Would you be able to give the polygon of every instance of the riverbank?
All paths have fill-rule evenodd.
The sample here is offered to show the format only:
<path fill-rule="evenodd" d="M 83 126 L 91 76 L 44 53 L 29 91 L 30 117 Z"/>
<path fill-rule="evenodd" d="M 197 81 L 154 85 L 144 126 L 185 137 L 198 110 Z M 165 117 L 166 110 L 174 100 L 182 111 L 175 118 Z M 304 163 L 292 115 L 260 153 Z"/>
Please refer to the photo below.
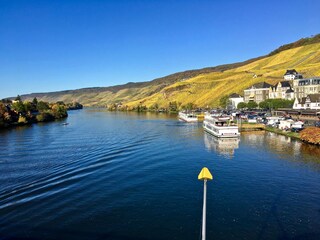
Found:
<path fill-rule="evenodd" d="M 299 133 L 295 132 L 287 131 L 276 128 L 271 127 L 267 126 L 265 128 L 266 132 L 267 131 L 275 133 L 289 137 L 300 140 L 302 141 L 302 140 Z"/>
<path fill-rule="evenodd" d="M 265 124 L 253 123 L 244 123 L 246 124 L 241 124 L 241 126 L 239 126 L 240 131 L 243 132 L 255 131 L 259 131 L 263 130 L 275 133 L 293 138 L 300 140 L 301 140 L 300 135 L 299 133 L 289 131 L 285 131 L 280 129 L 264 125 Z"/>
<path fill-rule="evenodd" d="M 9 100 L 0 102 L 0 129 L 5 129 L 14 127 L 19 126 L 31 125 L 35 123 L 42 122 L 49 122 L 57 120 L 66 118 L 68 116 L 67 109 L 66 105 L 62 102 L 50 103 L 40 101 L 38 102 L 35 98 L 33 102 L 23 102 L 20 98 L 16 98 L 18 99 L 13 101 Z"/>
<path fill-rule="evenodd" d="M 287 131 L 272 127 L 268 126 L 266 126 L 263 124 L 250 123 L 240 124 L 239 129 L 242 132 L 258 131 L 262 131 L 262 130 L 271 132 L 275 133 L 292 138 L 302 141 L 306 143 L 316 145 L 320 145 L 320 128 L 314 127 L 307 127 L 299 133 L 295 132 Z"/>
<path fill-rule="evenodd" d="M 264 124 L 252 123 L 243 123 L 239 125 L 239 128 L 240 132 L 253 131 L 258 131 L 265 130 L 265 126 Z"/>
<path fill-rule="evenodd" d="M 71 110 L 75 110 L 82 109 L 83 105 L 77 102 L 67 103 L 60 101 L 53 103 L 39 101 L 35 97 L 32 102 L 28 101 L 22 101 L 21 96 L 20 98 L 19 94 L 15 100 L 6 99 L 0 100 L 0 129 L 5 129 L 20 126 L 33 125 L 31 124 L 42 122 L 50 122 L 66 118 L 68 115 L 67 111 Z"/>

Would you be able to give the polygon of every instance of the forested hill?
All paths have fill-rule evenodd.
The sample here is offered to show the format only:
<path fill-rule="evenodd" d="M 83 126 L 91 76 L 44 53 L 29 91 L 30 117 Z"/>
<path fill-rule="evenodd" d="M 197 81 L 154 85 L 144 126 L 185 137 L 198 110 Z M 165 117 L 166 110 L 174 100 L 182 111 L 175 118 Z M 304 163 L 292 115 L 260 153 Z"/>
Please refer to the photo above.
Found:
<path fill-rule="evenodd" d="M 175 101 L 182 105 L 184 104 L 191 103 L 201 106 L 216 106 L 220 98 L 231 93 L 235 92 L 242 95 L 244 89 L 258 82 L 265 81 L 273 84 L 281 80 L 286 69 L 293 68 L 307 77 L 309 76 L 320 75 L 320 34 L 313 37 L 301 39 L 291 44 L 284 45 L 272 52 L 268 55 L 248 60 L 243 62 L 223 65 L 195 70 L 190 70 L 173 74 L 147 82 L 130 83 L 109 87 L 97 87 L 63 91 L 46 93 L 37 93 L 22 95 L 22 99 L 30 100 L 36 97 L 41 100 L 52 102 L 61 101 L 70 102 L 75 101 L 80 102 L 86 106 L 104 106 L 115 103 L 121 103 L 132 107 L 142 104 L 148 106 L 156 104 L 162 107 L 167 107 L 170 102 Z"/>

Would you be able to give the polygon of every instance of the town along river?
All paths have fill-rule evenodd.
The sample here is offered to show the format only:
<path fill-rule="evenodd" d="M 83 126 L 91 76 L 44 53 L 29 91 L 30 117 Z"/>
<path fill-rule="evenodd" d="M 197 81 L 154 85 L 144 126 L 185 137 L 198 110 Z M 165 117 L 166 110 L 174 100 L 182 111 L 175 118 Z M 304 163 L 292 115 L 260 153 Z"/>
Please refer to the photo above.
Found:
<path fill-rule="evenodd" d="M 97 109 L 85 109 L 78 111 L 70 112 L 69 117 L 62 121 L 7 130 L 0 132 L 0 239 L 58 239 L 167 240 L 172 239 L 191 240 L 200 239 L 201 226 L 203 182 L 196 179 L 203 166 L 207 166 L 215 178 L 208 182 L 207 205 L 207 239 L 319 239 L 320 233 L 320 149 L 285 137 L 266 132 L 243 133 L 239 141 L 218 139 L 204 133 L 201 124 L 188 124 L 177 121 L 176 116 L 160 114 L 115 113 Z M 64 120 L 70 124 L 63 125 Z"/>

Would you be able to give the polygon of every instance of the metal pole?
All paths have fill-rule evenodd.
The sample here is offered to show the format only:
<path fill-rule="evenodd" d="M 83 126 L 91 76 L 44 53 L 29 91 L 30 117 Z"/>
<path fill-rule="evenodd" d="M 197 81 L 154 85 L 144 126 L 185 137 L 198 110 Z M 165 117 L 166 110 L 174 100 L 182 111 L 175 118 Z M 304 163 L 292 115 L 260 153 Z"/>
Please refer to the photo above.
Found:
<path fill-rule="evenodd" d="M 199 180 L 204 180 L 204 185 L 203 206 L 203 210 L 202 227 L 202 240 L 205 240 L 206 238 L 206 201 L 207 185 L 207 180 L 211 180 L 213 179 L 212 175 L 209 170 L 208 168 L 204 167 L 199 174 L 198 177 Z"/>
<path fill-rule="evenodd" d="M 207 184 L 207 179 L 204 179 L 204 187 L 203 204 L 203 211 L 202 228 L 202 240 L 205 240 L 206 238 L 206 198 L 207 186 L 206 182 Z"/>

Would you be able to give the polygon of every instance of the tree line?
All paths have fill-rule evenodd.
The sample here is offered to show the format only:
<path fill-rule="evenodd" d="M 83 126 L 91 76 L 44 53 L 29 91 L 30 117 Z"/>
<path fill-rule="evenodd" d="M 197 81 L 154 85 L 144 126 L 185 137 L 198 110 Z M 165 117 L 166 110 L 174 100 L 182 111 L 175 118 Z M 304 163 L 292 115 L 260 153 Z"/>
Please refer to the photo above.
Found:
<path fill-rule="evenodd" d="M 21 96 L 20 98 L 19 94 L 15 100 L 5 99 L 0 100 L 0 128 L 18 125 L 24 125 L 39 122 L 46 122 L 64 118 L 68 116 L 67 109 L 77 109 L 82 108 L 82 105 L 78 103 L 65 104 L 64 102 L 49 103 L 44 101 L 38 101 L 36 97 L 31 101 L 22 101 Z"/>
<path fill-rule="evenodd" d="M 121 103 L 116 103 L 108 105 L 107 107 L 109 111 L 128 111 L 145 112 L 149 111 L 150 112 L 160 112 L 177 113 L 181 110 L 192 110 L 199 109 L 199 107 L 195 104 L 190 102 L 185 104 L 183 104 L 180 102 L 173 101 L 168 103 L 167 107 L 160 107 L 158 103 L 155 103 L 148 107 L 141 102 L 141 103 L 135 106 L 130 107 Z"/>
<path fill-rule="evenodd" d="M 280 108 L 292 108 L 294 101 L 295 100 L 276 99 L 268 99 L 264 101 L 263 101 L 258 104 L 257 103 L 253 101 L 249 101 L 248 103 L 242 102 L 241 102 L 237 105 L 237 109 L 255 109 L 259 107 L 260 109 L 269 110 L 273 109 L 276 110 Z"/>
<path fill-rule="evenodd" d="M 163 112 L 176 113 L 182 110 L 191 110 L 204 109 L 208 109 L 208 106 L 204 107 L 198 106 L 193 103 L 189 103 L 183 104 L 180 102 L 173 101 L 168 103 L 167 107 L 160 107 L 157 102 L 148 107 L 141 103 L 135 106 L 129 107 L 121 103 L 117 104 L 115 103 L 107 106 L 108 110 L 113 111 L 131 111 L 144 112 L 148 111 L 153 112 Z M 237 109 L 241 110 L 246 109 L 257 109 L 257 108 L 265 110 L 272 110 L 270 109 L 276 110 L 280 108 L 292 108 L 294 102 L 293 100 L 275 99 L 268 99 L 259 103 L 259 104 L 253 101 L 249 101 L 248 103 L 242 102 L 237 105 Z M 230 105 L 229 96 L 225 96 L 220 99 L 219 103 L 219 107 L 223 109 L 227 109 Z"/>

